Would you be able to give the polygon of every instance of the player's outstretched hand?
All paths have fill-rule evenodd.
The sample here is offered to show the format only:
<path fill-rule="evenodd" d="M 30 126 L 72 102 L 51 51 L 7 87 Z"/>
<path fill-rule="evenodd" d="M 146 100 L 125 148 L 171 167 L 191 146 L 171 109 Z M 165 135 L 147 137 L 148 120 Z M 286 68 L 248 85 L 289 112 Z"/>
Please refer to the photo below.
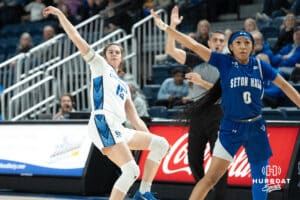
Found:
<path fill-rule="evenodd" d="M 171 22 L 171 27 L 175 27 L 181 23 L 183 19 L 183 16 L 179 16 L 179 10 L 178 6 L 174 6 L 171 12 L 171 18 L 170 16 Z"/>
<path fill-rule="evenodd" d="M 55 15 L 56 16 L 62 12 L 57 8 L 52 6 L 47 6 L 49 7 L 44 8 L 43 12 L 43 16 L 47 17 L 49 14 Z"/>
<path fill-rule="evenodd" d="M 159 16 L 155 13 L 153 9 L 150 10 L 152 16 L 153 16 L 155 23 L 158 27 L 160 29 L 164 31 L 167 29 L 168 25 L 163 22 Z"/>

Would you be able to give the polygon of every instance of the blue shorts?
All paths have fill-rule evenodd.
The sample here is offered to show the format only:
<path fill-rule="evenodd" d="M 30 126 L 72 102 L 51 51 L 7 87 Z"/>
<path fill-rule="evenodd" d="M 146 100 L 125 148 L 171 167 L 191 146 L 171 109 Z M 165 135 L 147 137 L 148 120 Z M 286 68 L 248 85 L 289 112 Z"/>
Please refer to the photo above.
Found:
<path fill-rule="evenodd" d="M 272 151 L 269 142 L 266 129 L 266 124 L 263 118 L 259 118 L 259 119 L 253 122 L 238 122 L 230 120 L 222 120 L 218 138 L 221 144 L 228 153 L 233 157 L 242 145 L 244 147 L 248 157 L 249 162 L 253 162 L 266 160 L 272 156 Z"/>

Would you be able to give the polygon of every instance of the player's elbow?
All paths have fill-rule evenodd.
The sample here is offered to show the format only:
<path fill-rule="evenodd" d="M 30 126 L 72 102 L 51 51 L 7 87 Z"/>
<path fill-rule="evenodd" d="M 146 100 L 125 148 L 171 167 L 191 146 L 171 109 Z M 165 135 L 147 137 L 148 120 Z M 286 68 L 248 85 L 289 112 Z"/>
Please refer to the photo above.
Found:
<path fill-rule="evenodd" d="M 175 48 L 173 48 L 167 45 L 165 49 L 166 53 L 167 54 L 173 57 L 175 50 Z"/>

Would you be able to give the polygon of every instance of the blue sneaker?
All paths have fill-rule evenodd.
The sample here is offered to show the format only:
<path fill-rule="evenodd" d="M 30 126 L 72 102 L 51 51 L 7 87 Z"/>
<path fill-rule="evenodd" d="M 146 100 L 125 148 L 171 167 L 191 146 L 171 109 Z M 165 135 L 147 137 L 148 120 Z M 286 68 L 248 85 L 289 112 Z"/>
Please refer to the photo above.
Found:
<path fill-rule="evenodd" d="M 143 194 L 138 191 L 137 191 L 134 196 L 132 200 L 157 200 L 153 195 L 153 193 L 149 192 L 147 192 Z"/>

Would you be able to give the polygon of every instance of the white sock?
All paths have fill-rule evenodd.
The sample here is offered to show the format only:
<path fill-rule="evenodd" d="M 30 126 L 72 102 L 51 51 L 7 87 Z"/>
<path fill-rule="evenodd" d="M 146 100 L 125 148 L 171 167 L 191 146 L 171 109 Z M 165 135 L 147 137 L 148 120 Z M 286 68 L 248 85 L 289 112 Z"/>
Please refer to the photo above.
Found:
<path fill-rule="evenodd" d="M 150 192 L 151 187 L 152 183 L 150 182 L 141 181 L 141 184 L 139 190 L 141 194 L 143 194 L 147 192 Z"/>

